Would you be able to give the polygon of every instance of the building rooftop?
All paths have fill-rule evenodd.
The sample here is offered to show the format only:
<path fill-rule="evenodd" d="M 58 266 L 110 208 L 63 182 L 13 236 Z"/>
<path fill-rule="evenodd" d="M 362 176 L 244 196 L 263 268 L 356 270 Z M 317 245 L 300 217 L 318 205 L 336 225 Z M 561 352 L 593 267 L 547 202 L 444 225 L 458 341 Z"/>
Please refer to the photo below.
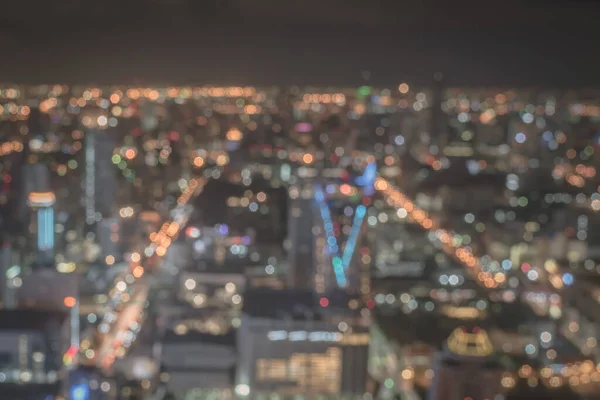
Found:
<path fill-rule="evenodd" d="M 34 309 L 20 309 L 8 310 L 4 309 L 0 311 L 0 330 L 42 330 L 52 323 L 56 323 L 58 328 L 68 317 L 68 313 L 64 311 L 38 310 Z"/>
<path fill-rule="evenodd" d="M 243 312 L 248 315 L 255 317 L 271 318 L 276 319 L 288 318 L 301 320 L 306 319 L 318 319 L 315 314 L 316 306 L 316 300 L 312 291 L 306 290 L 286 289 L 285 291 L 266 288 L 256 288 L 245 292 Z"/>
<path fill-rule="evenodd" d="M 179 334 L 172 330 L 167 330 L 161 341 L 165 344 L 187 344 L 194 343 L 212 345 L 230 346 L 234 348 L 236 340 L 236 335 L 234 331 L 229 331 L 228 333 L 221 335 L 212 335 L 192 330 L 190 330 L 183 335 Z"/>

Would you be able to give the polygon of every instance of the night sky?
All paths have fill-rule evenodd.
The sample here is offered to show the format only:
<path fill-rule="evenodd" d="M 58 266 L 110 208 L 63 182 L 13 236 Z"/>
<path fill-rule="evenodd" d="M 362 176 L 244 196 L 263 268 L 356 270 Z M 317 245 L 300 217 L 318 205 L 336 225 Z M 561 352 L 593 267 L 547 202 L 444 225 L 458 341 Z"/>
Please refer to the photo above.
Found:
<path fill-rule="evenodd" d="M 600 3 L 593 1 L 520 1 L 376 0 L 106 0 L 94 3 L 80 0 L 47 1 L 23 0 L 4 5 L 0 18 L 0 46 L 4 49 L 0 70 L 1 81 L 13 82 L 120 83 L 159 84 L 306 84 L 325 85 L 364 84 L 361 71 L 371 71 L 369 83 L 394 85 L 403 80 L 420 84 L 430 84 L 432 73 L 442 70 L 449 85 L 522 86 L 596 86 L 600 83 L 598 46 L 600 31 L 594 24 L 600 14 Z"/>

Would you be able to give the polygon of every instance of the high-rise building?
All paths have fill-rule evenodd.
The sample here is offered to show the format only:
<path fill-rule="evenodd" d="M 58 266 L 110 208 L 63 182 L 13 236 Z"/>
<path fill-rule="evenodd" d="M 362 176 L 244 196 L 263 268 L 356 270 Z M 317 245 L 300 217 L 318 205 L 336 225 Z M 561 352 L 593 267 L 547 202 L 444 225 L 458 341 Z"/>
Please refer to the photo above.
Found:
<path fill-rule="evenodd" d="M 31 193 L 43 193 L 51 191 L 50 184 L 50 173 L 47 165 L 39 163 L 31 164 L 27 163 L 23 165 L 21 173 L 22 174 L 21 183 L 21 192 L 20 196 L 22 200 L 20 204 L 19 214 L 20 220 L 28 223 L 31 215 L 28 206 L 28 198 Z"/>
<path fill-rule="evenodd" d="M 269 394 L 310 396 L 315 395 L 363 395 L 366 390 L 369 335 L 366 329 L 324 322 L 316 312 L 316 303 L 312 291 L 281 291 L 261 289 L 246 292 L 242 321 L 237 337 L 238 359 L 235 391 L 240 395 L 256 396 L 262 393 Z"/>
<path fill-rule="evenodd" d="M 300 289 L 310 289 L 313 285 L 313 277 L 315 263 L 314 248 L 315 241 L 313 233 L 314 220 L 313 213 L 313 200 L 309 198 L 298 197 L 293 199 L 289 199 L 289 210 L 288 214 L 289 224 L 289 233 L 288 237 L 290 246 L 289 255 L 288 286 Z"/>
<path fill-rule="evenodd" d="M 120 226 L 119 219 L 115 218 L 104 218 L 96 225 L 96 240 L 100 248 L 100 256 L 101 260 L 107 260 L 108 265 L 114 263 L 115 259 L 121 253 L 119 248 L 120 238 Z"/>
<path fill-rule="evenodd" d="M 431 131 L 432 142 L 440 148 L 443 148 L 448 142 L 448 137 L 447 120 L 441 105 L 444 100 L 443 95 L 444 86 L 443 85 L 443 74 L 438 72 L 434 75 L 433 96 L 432 100 Z"/>
<path fill-rule="evenodd" d="M 111 137 L 109 132 L 92 129 L 87 129 L 85 136 L 85 170 L 83 186 L 84 186 L 84 203 L 86 211 L 86 222 L 88 226 L 93 225 L 104 216 L 110 216 L 113 210 L 116 193 L 116 172 L 112 164 L 111 159 L 114 149 L 114 138 Z"/>
<path fill-rule="evenodd" d="M 467 399 L 486 400 L 492 400 L 502 393 L 501 388 L 501 379 L 503 370 L 500 364 L 492 357 L 493 347 L 486 332 L 479 328 L 468 330 L 464 328 L 457 328 L 450 336 L 447 341 L 447 345 L 444 350 L 436 355 L 434 362 L 434 376 L 427 400 L 462 400 Z"/>
<path fill-rule="evenodd" d="M 63 354 L 68 351 L 69 345 L 68 339 L 65 335 L 65 325 L 69 323 L 68 313 L 61 311 L 36 310 L 0 310 L 0 357 L 2 361 L 0 367 L 0 392 L 2 397 L 8 399 L 30 399 L 53 398 L 61 393 L 65 384 L 63 370 Z"/>
<path fill-rule="evenodd" d="M 213 335 L 191 331 L 184 332 L 168 330 L 162 339 L 161 363 L 163 368 L 169 375 L 169 379 L 166 385 L 169 392 L 176 393 L 185 393 L 189 390 L 207 388 L 214 389 L 231 387 L 233 380 L 233 372 L 237 359 L 235 348 L 235 336 L 233 332 L 223 335 Z"/>
<path fill-rule="evenodd" d="M 20 272 L 20 267 L 16 266 L 13 266 L 13 257 L 16 253 L 13 253 L 11 243 L 5 240 L 0 247 L 0 289 L 2 308 L 11 309 L 16 306 L 15 292 L 15 288 L 12 280 L 17 277 Z"/>
<path fill-rule="evenodd" d="M 56 199 L 54 193 L 50 192 L 31 192 L 28 197 L 28 205 L 33 210 L 35 217 L 31 219 L 31 231 L 35 232 L 37 239 L 37 255 L 36 264 L 41 265 L 52 265 L 54 262 L 54 241 L 55 237 L 54 222 L 54 206 Z"/>
<path fill-rule="evenodd" d="M 96 210 L 103 217 L 109 217 L 114 210 L 116 193 L 116 171 L 111 160 L 115 146 L 115 141 L 110 131 L 98 131 L 95 135 L 95 151 L 96 177 L 95 181 L 96 199 Z"/>

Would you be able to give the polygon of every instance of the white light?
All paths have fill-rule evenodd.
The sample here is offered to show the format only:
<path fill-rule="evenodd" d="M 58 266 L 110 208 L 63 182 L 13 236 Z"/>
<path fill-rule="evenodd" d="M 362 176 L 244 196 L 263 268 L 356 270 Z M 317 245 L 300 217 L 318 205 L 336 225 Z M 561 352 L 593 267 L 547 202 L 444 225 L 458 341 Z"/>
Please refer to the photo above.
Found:
<path fill-rule="evenodd" d="M 272 331 L 270 332 L 269 332 L 267 336 L 268 336 L 269 340 L 274 341 L 285 340 L 287 337 L 287 331 Z"/>
<path fill-rule="evenodd" d="M 549 332 L 545 331 L 547 332 L 543 332 L 540 336 L 541 341 L 544 343 L 548 343 L 552 340 L 552 336 Z"/>
<path fill-rule="evenodd" d="M 240 395 L 241 396 L 248 396 L 250 393 L 250 389 L 249 385 L 245 384 L 240 384 L 236 386 L 235 389 L 236 394 Z"/>
<path fill-rule="evenodd" d="M 196 286 L 196 281 L 190 278 L 188 278 L 185 282 L 184 284 L 187 290 L 193 290 Z"/>
<path fill-rule="evenodd" d="M 458 277 L 455 275 L 451 275 L 448 280 L 449 283 L 453 286 L 457 285 L 459 281 Z"/>
<path fill-rule="evenodd" d="M 234 283 L 230 282 L 225 285 L 225 289 L 227 292 L 228 293 L 234 293 L 236 289 L 236 285 Z"/>
<path fill-rule="evenodd" d="M 528 270 L 527 276 L 529 280 L 536 281 L 538 279 L 539 275 L 537 271 L 535 270 L 530 270 L 529 272 Z"/>

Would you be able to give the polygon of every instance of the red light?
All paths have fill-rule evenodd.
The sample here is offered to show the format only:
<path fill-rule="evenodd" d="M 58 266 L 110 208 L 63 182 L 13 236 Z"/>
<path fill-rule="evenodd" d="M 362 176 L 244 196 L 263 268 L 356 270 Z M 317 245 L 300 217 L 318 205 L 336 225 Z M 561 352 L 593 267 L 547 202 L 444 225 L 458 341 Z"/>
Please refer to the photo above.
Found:
<path fill-rule="evenodd" d="M 70 357 L 74 357 L 78 352 L 78 347 L 73 345 L 72 344 L 66 352 L 65 355 L 69 356 Z"/>
<path fill-rule="evenodd" d="M 366 303 L 367 308 L 369 309 L 373 309 L 375 306 L 375 301 L 373 299 L 369 299 Z"/>
<path fill-rule="evenodd" d="M 321 297 L 319 301 L 320 306 L 324 308 L 328 306 L 329 304 L 329 300 L 325 297 Z"/>
<path fill-rule="evenodd" d="M 172 141 L 178 141 L 180 136 L 179 137 L 179 133 L 175 131 L 170 131 L 168 135 L 169 135 L 169 139 Z"/>

